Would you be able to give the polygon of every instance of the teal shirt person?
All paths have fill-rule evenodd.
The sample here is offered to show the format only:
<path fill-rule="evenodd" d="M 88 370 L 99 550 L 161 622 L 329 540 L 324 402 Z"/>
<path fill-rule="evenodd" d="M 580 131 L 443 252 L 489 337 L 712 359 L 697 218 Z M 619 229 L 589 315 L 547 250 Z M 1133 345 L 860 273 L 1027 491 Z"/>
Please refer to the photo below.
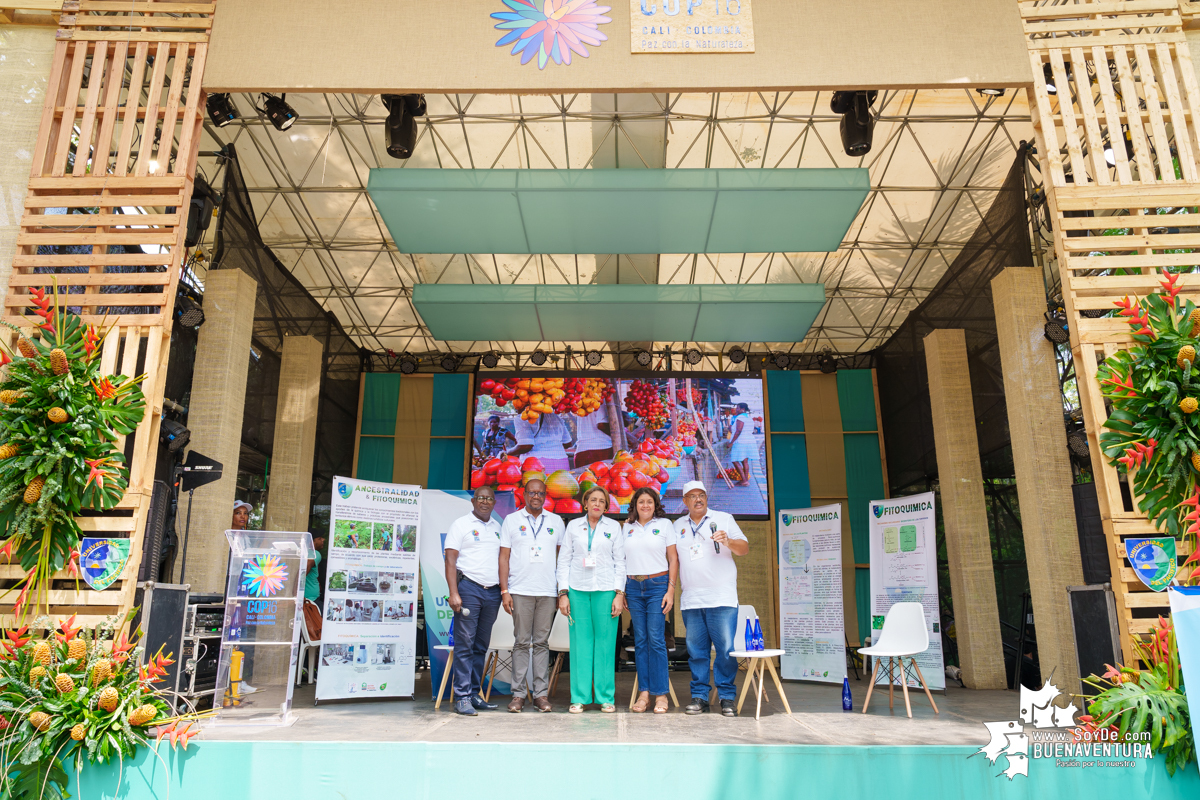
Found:
<path fill-rule="evenodd" d="M 313 567 L 306 572 L 305 579 L 305 587 L 304 596 L 306 600 L 316 602 L 320 594 L 321 589 L 318 576 L 318 568 L 323 556 L 319 551 L 315 551 L 313 555 L 314 563 Z"/>

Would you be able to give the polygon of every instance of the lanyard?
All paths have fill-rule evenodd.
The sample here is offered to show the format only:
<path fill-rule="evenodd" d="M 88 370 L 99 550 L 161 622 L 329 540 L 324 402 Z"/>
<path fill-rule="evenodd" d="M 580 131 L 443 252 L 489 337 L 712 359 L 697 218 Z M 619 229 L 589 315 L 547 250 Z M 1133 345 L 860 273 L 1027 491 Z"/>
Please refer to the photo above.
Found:
<path fill-rule="evenodd" d="M 688 520 L 690 526 L 691 524 L 691 529 L 693 537 L 696 537 L 700 528 L 708 518 L 707 514 L 697 523 L 692 523 L 690 517 Z"/>
<path fill-rule="evenodd" d="M 590 553 L 592 549 L 592 544 L 594 535 L 597 529 L 592 527 L 590 521 L 585 517 L 585 523 L 588 529 L 588 552 Z"/>
<path fill-rule="evenodd" d="M 533 532 L 533 536 L 536 542 L 537 537 L 544 526 L 545 522 L 545 512 L 538 515 L 538 524 L 535 530 L 533 527 L 533 518 L 526 516 L 529 520 L 531 529 Z"/>

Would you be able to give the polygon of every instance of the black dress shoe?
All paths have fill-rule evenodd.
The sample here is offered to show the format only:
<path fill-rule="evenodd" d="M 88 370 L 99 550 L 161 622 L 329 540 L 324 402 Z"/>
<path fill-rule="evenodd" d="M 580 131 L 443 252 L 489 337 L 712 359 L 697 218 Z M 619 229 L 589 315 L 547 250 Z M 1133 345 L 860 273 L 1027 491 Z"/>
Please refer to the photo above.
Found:
<path fill-rule="evenodd" d="M 470 703 L 474 709 L 481 710 L 495 710 L 498 708 L 498 704 L 489 703 L 478 695 L 475 695 L 470 698 Z"/>
<path fill-rule="evenodd" d="M 456 699 L 454 706 L 456 713 L 466 716 L 477 716 L 477 711 L 473 708 L 470 700 L 466 698 Z"/>
<path fill-rule="evenodd" d="M 709 712 L 710 708 L 708 701 L 702 698 L 693 697 L 690 703 L 685 709 L 685 714 L 690 715 L 696 715 Z"/>
<path fill-rule="evenodd" d="M 737 715 L 736 704 L 734 700 L 730 699 L 721 699 L 720 701 L 721 715 L 727 717 L 736 717 Z"/>

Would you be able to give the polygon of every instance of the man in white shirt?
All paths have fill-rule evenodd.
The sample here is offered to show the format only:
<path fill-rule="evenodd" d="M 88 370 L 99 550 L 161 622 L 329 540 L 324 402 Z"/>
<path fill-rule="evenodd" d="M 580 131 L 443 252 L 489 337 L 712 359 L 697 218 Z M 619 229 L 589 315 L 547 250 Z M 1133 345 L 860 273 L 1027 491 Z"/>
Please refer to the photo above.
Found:
<path fill-rule="evenodd" d="M 710 675 L 715 682 L 723 716 L 736 717 L 736 687 L 737 661 L 728 654 L 735 649 L 737 614 L 737 571 L 733 556 L 744 556 L 749 550 L 748 540 L 730 514 L 708 508 L 706 489 L 701 481 L 691 481 L 684 485 L 684 502 L 690 513 L 675 522 L 681 586 L 681 612 L 687 629 L 686 641 L 692 678 L 690 686 L 691 702 L 684 711 L 690 715 L 709 712 L 710 648 L 716 650 Z"/>
<path fill-rule="evenodd" d="M 532 693 L 534 706 L 542 713 L 553 710 L 548 700 L 549 678 L 549 654 L 548 641 L 557 603 L 556 556 L 565 525 L 558 515 L 543 510 L 546 494 L 545 482 L 534 479 L 525 486 L 525 507 L 507 516 L 501 530 L 499 558 L 499 577 L 502 605 L 513 617 L 516 644 L 512 652 L 513 680 L 509 712 L 521 713 L 527 690 Z"/>
<path fill-rule="evenodd" d="M 456 713 L 474 717 L 477 710 L 495 710 L 498 706 L 485 701 L 480 694 L 484 660 L 489 647 L 491 631 L 500 605 L 498 562 L 501 525 L 492 516 L 495 500 L 494 490 L 488 485 L 476 490 L 472 501 L 473 512 L 457 519 L 451 525 L 444 542 L 445 568 L 449 594 L 448 602 L 454 612 L 453 624 L 455 638 L 452 682 Z"/>

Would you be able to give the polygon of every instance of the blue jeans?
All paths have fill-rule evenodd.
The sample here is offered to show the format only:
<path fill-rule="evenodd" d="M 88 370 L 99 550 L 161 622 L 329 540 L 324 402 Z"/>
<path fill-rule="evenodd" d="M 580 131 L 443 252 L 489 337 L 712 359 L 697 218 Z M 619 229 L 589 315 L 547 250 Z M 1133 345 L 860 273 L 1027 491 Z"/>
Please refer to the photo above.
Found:
<path fill-rule="evenodd" d="M 454 614 L 454 656 L 452 676 L 453 696 L 458 699 L 469 698 L 480 692 L 484 664 L 489 647 L 492 628 L 500 606 L 500 587 L 485 588 L 467 578 L 458 580 L 458 590 L 464 609 L 470 609 L 470 616 L 464 616 L 460 613 Z"/>
<path fill-rule="evenodd" d="M 728 654 L 734 647 L 737 619 L 737 606 L 682 610 L 682 614 L 686 629 L 686 641 L 692 678 L 690 685 L 691 698 L 707 700 L 709 695 L 710 679 L 710 648 L 715 648 L 715 659 L 712 664 L 712 677 L 715 681 L 719 699 L 732 700 L 736 698 L 736 688 L 737 660 Z"/>
<path fill-rule="evenodd" d="M 667 695 L 669 688 L 668 664 L 665 637 L 665 617 L 662 611 L 661 603 L 668 586 L 668 575 L 663 575 L 642 581 L 626 580 L 626 597 L 632 621 L 638 682 L 640 689 L 654 695 Z"/>

